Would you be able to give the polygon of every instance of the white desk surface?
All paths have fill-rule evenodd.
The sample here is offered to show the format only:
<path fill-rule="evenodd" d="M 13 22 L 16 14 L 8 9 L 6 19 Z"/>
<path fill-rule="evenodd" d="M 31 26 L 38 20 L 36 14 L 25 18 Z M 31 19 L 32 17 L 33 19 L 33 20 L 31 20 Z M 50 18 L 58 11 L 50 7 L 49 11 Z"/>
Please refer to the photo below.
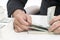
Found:
<path fill-rule="evenodd" d="M 13 22 L 11 18 L 11 22 L 7 23 L 0 23 L 0 24 L 5 25 L 7 26 L 4 26 L 4 27 L 0 29 L 0 39 L 3 40 L 53 40 L 54 39 L 55 40 L 60 39 L 59 35 L 52 35 L 51 33 L 45 32 L 38 32 L 34 31 L 22 32 L 18 33 L 14 32 L 13 27 Z M 40 25 L 38 24 L 43 24 L 45 26 L 48 24 L 46 22 L 48 21 L 46 19 L 48 18 L 45 16 L 41 17 L 43 16 L 39 16 L 35 15 L 37 16 L 32 16 L 32 20 L 33 22 L 31 23 L 35 24 Z M 28 34 L 28 32 L 29 32 L 29 33 Z"/>

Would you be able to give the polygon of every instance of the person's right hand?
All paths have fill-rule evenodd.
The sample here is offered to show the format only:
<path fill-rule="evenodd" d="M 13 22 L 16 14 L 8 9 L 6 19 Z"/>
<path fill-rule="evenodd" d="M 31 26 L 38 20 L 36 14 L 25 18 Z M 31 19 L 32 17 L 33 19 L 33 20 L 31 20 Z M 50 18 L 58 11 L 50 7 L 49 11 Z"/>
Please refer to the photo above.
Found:
<path fill-rule="evenodd" d="M 14 18 L 14 24 L 13 22 L 14 28 L 14 29 L 16 32 L 20 32 L 29 30 L 29 25 L 33 24 L 32 23 L 32 21 L 31 16 L 30 16 L 26 14 L 25 13 L 25 12 L 19 9 L 17 10 L 12 14 Z"/>

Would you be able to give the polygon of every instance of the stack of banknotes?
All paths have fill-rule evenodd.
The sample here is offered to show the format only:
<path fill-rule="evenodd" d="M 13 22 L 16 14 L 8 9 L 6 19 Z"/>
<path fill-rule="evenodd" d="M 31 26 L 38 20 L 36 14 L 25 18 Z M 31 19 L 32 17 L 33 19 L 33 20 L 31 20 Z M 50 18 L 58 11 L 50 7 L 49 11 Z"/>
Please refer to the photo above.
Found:
<path fill-rule="evenodd" d="M 42 26 L 44 25 L 38 25 L 40 26 L 33 24 L 32 24 L 30 28 L 32 29 L 30 30 L 38 31 L 42 32 L 41 31 L 43 32 L 48 31 L 48 27 L 50 27 L 49 22 L 54 16 L 55 11 L 56 7 L 57 6 L 51 6 L 53 7 L 49 7 L 47 10 L 47 22 L 49 26 L 47 27 Z"/>

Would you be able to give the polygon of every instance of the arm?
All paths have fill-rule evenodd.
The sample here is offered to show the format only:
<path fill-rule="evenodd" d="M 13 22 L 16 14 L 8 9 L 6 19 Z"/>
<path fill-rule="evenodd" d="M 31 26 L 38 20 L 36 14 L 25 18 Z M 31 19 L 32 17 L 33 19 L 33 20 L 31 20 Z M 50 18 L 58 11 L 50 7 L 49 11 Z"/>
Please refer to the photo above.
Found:
<path fill-rule="evenodd" d="M 32 22 L 31 19 L 31 17 L 29 15 L 25 14 L 24 7 L 27 1 L 28 0 L 9 0 L 7 5 L 8 15 L 10 18 L 11 16 L 11 14 L 14 18 L 13 26 L 15 31 L 17 32 L 21 32 L 27 30 L 29 30 L 29 27 L 27 26 L 30 26 Z"/>
<path fill-rule="evenodd" d="M 7 4 L 8 16 L 11 17 L 11 13 L 12 15 L 14 11 L 18 9 L 24 10 L 24 7 L 27 1 L 28 0 L 9 0 Z"/>

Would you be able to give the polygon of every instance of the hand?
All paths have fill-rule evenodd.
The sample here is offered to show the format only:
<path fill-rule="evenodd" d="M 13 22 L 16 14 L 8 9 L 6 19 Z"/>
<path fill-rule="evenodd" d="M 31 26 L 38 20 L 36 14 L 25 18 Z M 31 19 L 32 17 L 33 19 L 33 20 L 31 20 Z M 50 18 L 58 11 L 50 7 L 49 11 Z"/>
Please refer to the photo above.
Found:
<path fill-rule="evenodd" d="M 51 27 L 49 28 L 49 32 L 53 32 L 57 34 L 60 34 L 60 14 L 59 16 L 55 16 L 50 22 Z"/>
<path fill-rule="evenodd" d="M 13 14 L 14 20 L 14 24 L 13 22 L 14 26 L 14 30 L 17 32 L 21 32 L 27 30 L 29 30 L 29 25 L 33 24 L 32 23 L 31 16 L 30 16 L 26 14 L 25 13 L 24 11 L 20 10 L 16 10 Z"/>

